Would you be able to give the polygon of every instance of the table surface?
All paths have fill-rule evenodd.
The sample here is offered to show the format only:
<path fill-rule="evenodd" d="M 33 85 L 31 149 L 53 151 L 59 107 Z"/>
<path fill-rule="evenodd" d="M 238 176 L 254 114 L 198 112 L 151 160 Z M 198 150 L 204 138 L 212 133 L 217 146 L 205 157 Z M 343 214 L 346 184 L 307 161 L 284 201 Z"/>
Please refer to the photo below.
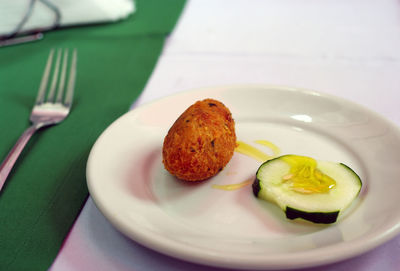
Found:
<path fill-rule="evenodd" d="M 346 1 L 328 0 L 324 1 L 310 0 L 260 0 L 256 1 L 236 0 L 189 0 L 172 35 L 168 38 L 159 61 L 140 98 L 132 104 L 133 108 L 155 99 L 175 93 L 196 88 L 214 86 L 244 84 L 280 85 L 311 89 L 345 98 L 363 105 L 391 120 L 395 125 L 400 126 L 399 93 L 400 78 L 400 2 L 396 0 L 350 0 Z M 51 269 L 52 271 L 79 270 L 222 270 L 217 268 L 200 266 L 171 258 L 144 247 L 125 237 L 114 228 L 99 211 L 90 197 L 65 242 Z M 358 257 L 327 266 L 311 268 L 313 270 L 362 270 L 393 270 L 400 265 L 400 235 L 383 245 Z"/>

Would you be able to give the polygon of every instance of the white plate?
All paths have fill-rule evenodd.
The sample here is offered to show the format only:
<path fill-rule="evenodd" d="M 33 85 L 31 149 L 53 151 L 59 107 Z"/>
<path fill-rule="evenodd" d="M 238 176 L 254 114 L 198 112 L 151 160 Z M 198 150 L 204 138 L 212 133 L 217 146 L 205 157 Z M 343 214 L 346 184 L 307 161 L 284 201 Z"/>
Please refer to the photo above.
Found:
<path fill-rule="evenodd" d="M 355 256 L 378 246 L 400 232 L 400 213 L 399 202 L 400 180 L 400 133 L 398 128 L 376 114 L 360 106 L 342 99 L 315 92 L 295 89 L 257 86 L 236 86 L 205 89 L 181 93 L 140 107 L 122 116 L 106 129 L 96 142 L 90 154 L 87 167 L 87 179 L 90 192 L 97 206 L 116 228 L 132 239 L 146 246 L 166 254 L 185 260 L 208 265 L 241 269 L 297 268 L 325 264 Z M 185 109 L 196 101 L 208 97 L 218 99 L 230 108 L 235 120 L 238 139 L 252 145 L 255 139 L 269 140 L 281 148 L 282 154 L 301 154 L 319 159 L 342 162 L 348 165 L 358 173 L 363 181 L 362 192 L 349 211 L 342 216 L 336 224 L 323 226 L 286 220 L 283 212 L 273 205 L 254 198 L 250 185 L 235 191 L 218 190 L 212 187 L 213 184 L 232 184 L 253 178 L 260 162 L 236 152 L 227 167 L 215 177 L 200 183 L 186 183 L 173 178 L 163 167 L 161 153 L 163 139 L 171 125 Z M 267 148 L 254 145 L 266 152 Z"/>

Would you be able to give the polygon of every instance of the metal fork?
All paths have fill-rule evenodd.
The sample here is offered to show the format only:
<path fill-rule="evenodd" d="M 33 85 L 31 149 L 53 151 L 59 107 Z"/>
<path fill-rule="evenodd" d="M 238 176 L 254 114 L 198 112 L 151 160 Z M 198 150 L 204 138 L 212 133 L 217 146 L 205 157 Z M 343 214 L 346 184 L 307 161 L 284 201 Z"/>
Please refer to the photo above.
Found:
<path fill-rule="evenodd" d="M 0 192 L 9 174 L 23 149 L 33 134 L 42 127 L 53 125 L 61 122 L 66 118 L 70 111 L 73 98 L 74 88 L 76 75 L 77 57 L 77 52 L 75 48 L 72 53 L 72 58 L 70 62 L 68 61 L 69 57 L 69 53 L 68 49 L 58 49 L 56 53 L 54 49 L 51 49 L 43 75 L 36 100 L 30 116 L 30 120 L 32 124 L 21 136 L 16 143 L 0 166 Z M 52 79 L 48 88 L 49 78 L 52 74 Z M 46 98 L 46 90 L 48 89 L 48 93 Z M 69 65 L 69 72 L 66 71 Z M 52 60 L 55 55 L 55 61 Z M 67 74 L 69 75 L 67 81 Z"/>

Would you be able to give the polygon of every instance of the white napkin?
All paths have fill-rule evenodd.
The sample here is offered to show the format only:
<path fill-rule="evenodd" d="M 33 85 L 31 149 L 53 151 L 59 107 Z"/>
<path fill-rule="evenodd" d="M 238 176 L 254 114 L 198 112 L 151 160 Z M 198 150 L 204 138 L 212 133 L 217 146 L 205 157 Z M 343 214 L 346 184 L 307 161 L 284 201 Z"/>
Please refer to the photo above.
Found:
<path fill-rule="evenodd" d="M 135 11 L 135 4 L 133 0 L 81 0 L 77 1 L 65 0 L 48 0 L 46 1 L 57 7 L 61 14 L 60 22 L 60 26 L 68 26 L 94 23 L 113 22 L 125 18 Z M 0 3 L 0 36 L 12 33 L 17 26 L 21 21 L 27 12 L 32 1 L 34 2 L 31 14 L 21 30 L 24 32 L 34 29 L 43 28 L 48 28 L 52 27 L 55 21 L 56 15 L 50 8 L 41 1 L 33 0 L 2 0 Z"/>

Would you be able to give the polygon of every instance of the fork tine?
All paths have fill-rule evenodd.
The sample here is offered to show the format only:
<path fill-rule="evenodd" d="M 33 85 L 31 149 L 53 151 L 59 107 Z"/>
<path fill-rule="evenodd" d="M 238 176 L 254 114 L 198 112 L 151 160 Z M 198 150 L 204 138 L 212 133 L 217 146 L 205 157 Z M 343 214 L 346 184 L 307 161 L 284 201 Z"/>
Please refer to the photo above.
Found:
<path fill-rule="evenodd" d="M 61 55 L 62 51 L 61 49 L 58 49 L 57 54 L 57 56 L 54 69 L 52 81 L 50 87 L 49 93 L 47 98 L 47 102 L 53 102 L 58 79 L 59 70 L 60 66 Z"/>
<path fill-rule="evenodd" d="M 61 71 L 60 78 L 60 80 L 58 88 L 58 92 L 56 100 L 56 103 L 61 103 L 62 101 L 63 94 L 64 90 L 66 74 L 67 69 L 68 55 L 68 49 L 65 49 L 64 52 Z"/>
<path fill-rule="evenodd" d="M 43 103 L 45 97 L 45 93 L 49 77 L 50 73 L 51 66 L 53 58 L 54 50 L 52 48 L 49 54 L 45 69 L 43 74 L 39 89 L 38 94 L 36 100 L 36 104 L 40 104 Z"/>
<path fill-rule="evenodd" d="M 69 78 L 67 88 L 66 96 L 64 104 L 68 107 L 70 107 L 72 103 L 73 98 L 75 81 L 76 77 L 77 55 L 77 51 L 78 50 L 74 49 L 72 55 L 71 68 L 70 66 Z"/>

